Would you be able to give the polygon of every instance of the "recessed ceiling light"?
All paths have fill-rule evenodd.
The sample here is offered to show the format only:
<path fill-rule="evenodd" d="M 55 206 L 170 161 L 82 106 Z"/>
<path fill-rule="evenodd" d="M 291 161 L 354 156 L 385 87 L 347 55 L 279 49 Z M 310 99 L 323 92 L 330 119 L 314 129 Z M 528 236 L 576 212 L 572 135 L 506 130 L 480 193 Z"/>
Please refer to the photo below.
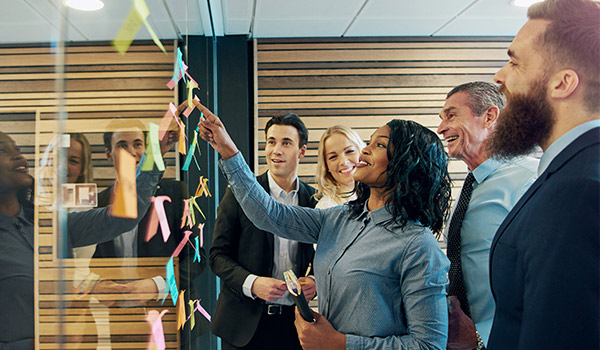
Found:
<path fill-rule="evenodd" d="M 541 0 L 511 0 L 511 4 L 514 6 L 519 7 L 528 7 L 535 3 L 543 1 Z"/>
<path fill-rule="evenodd" d="M 95 11 L 100 9 L 104 7 L 104 3 L 100 0 L 65 0 L 65 5 L 74 9 L 80 10 L 83 11 Z"/>

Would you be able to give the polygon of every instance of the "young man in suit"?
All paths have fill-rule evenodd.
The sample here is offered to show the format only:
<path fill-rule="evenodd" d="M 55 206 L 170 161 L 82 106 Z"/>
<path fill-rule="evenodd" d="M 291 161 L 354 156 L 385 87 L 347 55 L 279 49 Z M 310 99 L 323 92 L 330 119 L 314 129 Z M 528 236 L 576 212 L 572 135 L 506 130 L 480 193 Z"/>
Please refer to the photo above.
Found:
<path fill-rule="evenodd" d="M 537 159 L 530 157 L 513 158 L 501 161 L 491 158 L 486 146 L 498 120 L 498 115 L 504 106 L 504 100 L 496 85 L 487 82 L 477 81 L 458 85 L 448 93 L 440 115 L 441 121 L 437 131 L 448 142 L 448 152 L 451 157 L 462 160 L 467 166 L 469 172 L 443 234 L 447 243 L 447 254 L 451 263 L 448 294 L 452 298 L 449 316 L 448 350 L 472 348 L 483 349 L 487 343 L 494 314 L 495 306 L 489 283 L 489 252 L 492 240 L 499 226 L 520 197 L 535 179 L 538 163 Z"/>
<path fill-rule="evenodd" d="M 488 346 L 490 350 L 503 349 L 598 349 L 600 324 L 599 272 L 600 218 L 600 4 L 587 0 L 548 0 L 531 6 L 528 11 L 529 20 L 521 29 L 508 49 L 509 61 L 494 77 L 507 99 L 507 105 L 501 114 L 490 144 L 491 152 L 503 158 L 525 153 L 538 144 L 544 151 L 538 170 L 538 178 L 521 198 L 499 228 L 492 244 L 490 255 L 490 280 L 496 303 L 496 310 Z"/>
<path fill-rule="evenodd" d="M 168 196 L 172 201 L 164 201 L 163 205 L 171 234 L 166 242 L 164 242 L 159 224 L 157 233 L 146 243 L 146 233 L 153 208 L 151 207 L 135 229 L 125 233 L 113 240 L 97 245 L 94 258 L 153 257 L 170 257 L 183 238 L 188 227 L 181 228 L 181 220 L 184 209 L 184 204 L 183 200 L 189 198 L 186 182 L 171 179 L 162 179 L 157 186 L 155 196 Z M 105 150 L 108 160 L 115 164 L 118 149 L 124 149 L 135 158 L 137 167 L 146 149 L 145 134 L 140 127 L 131 127 L 118 131 L 104 133 Z M 110 292 L 112 287 L 117 292 L 127 291 L 127 293 L 153 296 L 152 299 L 135 301 L 135 304 L 144 303 L 150 300 L 162 300 L 168 292 L 168 287 L 164 274 L 147 279 L 136 279 L 123 285 L 104 280 L 98 283 L 97 292 L 101 291 Z M 198 298 L 197 293 L 196 280 L 207 265 L 206 251 L 200 247 L 200 262 L 194 262 L 194 250 L 187 244 L 179 255 L 179 275 L 178 288 L 186 290 L 186 299 L 193 299 Z M 177 139 L 177 132 L 169 131 L 161 145 L 161 154 L 166 154 Z M 113 185 L 98 194 L 98 207 L 109 206 Z M 182 336 L 182 346 L 187 346 L 189 327 L 187 323 Z M 198 335 L 206 325 L 196 326 L 194 335 Z M 190 229 L 193 233 L 190 239 L 198 235 L 198 228 Z"/>
<path fill-rule="evenodd" d="M 229 188 L 220 203 L 214 231 L 209 263 L 213 272 L 222 279 L 222 285 L 211 323 L 211 331 L 222 339 L 222 349 L 301 349 L 294 324 L 294 304 L 287 290 L 282 273 L 289 268 L 293 269 L 303 283 L 302 288 L 307 299 L 312 299 L 316 291 L 315 282 L 311 277 L 302 277 L 310 267 L 314 254 L 313 246 L 276 237 L 271 233 L 259 230 L 252 224 L 243 212 Z M 269 170 L 256 178 L 271 196 L 282 203 L 313 207 L 316 203 L 312 196 L 315 190 L 298 179 L 297 172 L 300 159 L 304 157 L 308 135 L 306 127 L 296 114 L 289 114 L 270 119 L 265 128 L 266 143 L 265 154 Z"/>

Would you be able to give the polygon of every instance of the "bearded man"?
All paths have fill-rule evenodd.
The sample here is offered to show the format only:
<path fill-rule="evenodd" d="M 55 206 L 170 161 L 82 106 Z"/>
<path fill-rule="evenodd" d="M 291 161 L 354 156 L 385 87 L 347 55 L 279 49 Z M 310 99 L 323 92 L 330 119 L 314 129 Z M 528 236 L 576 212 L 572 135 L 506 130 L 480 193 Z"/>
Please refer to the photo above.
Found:
<path fill-rule="evenodd" d="M 600 273 L 599 269 L 600 219 L 600 4 L 587 0 L 547 0 L 529 7 L 527 21 L 508 48 L 509 62 L 494 76 L 507 101 L 488 146 L 493 155 L 502 158 L 526 154 L 538 145 L 544 151 L 538 170 L 538 178 L 521 198 L 500 226 L 492 243 L 490 254 L 490 279 L 496 310 L 487 349 L 600 349 L 600 310 L 599 299 Z"/>

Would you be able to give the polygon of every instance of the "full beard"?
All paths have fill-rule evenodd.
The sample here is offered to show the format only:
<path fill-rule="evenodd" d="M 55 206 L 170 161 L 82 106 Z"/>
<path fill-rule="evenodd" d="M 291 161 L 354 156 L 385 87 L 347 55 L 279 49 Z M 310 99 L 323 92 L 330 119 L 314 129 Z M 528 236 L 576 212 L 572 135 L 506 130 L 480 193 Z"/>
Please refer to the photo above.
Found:
<path fill-rule="evenodd" d="M 545 89 L 547 80 L 542 79 L 534 82 L 528 94 L 512 95 L 506 90 L 505 86 L 501 86 L 500 91 L 505 94 L 507 105 L 499 114 L 497 123 L 488 143 L 488 150 L 493 157 L 501 159 L 506 159 L 529 154 L 533 152 L 536 146 L 543 144 L 548 138 L 554 124 L 554 113 L 549 103 Z"/>

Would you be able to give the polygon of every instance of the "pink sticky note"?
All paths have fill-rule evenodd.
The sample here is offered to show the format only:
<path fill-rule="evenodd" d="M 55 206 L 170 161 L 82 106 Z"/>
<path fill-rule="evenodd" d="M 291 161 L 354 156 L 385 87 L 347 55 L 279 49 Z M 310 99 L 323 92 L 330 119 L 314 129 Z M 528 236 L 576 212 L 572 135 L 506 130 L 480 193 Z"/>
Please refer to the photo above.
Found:
<path fill-rule="evenodd" d="M 188 199 L 183 199 L 184 204 L 184 208 L 183 213 L 181 220 L 181 224 L 180 228 L 184 227 L 186 223 L 186 218 L 188 223 L 188 224 L 191 228 L 192 222 L 192 220 L 190 210 L 190 202 L 192 198 Z"/>
<path fill-rule="evenodd" d="M 160 226 L 162 233 L 164 243 L 167 241 L 171 233 L 164 208 L 164 201 L 171 202 L 171 199 L 167 196 L 156 196 L 154 203 L 155 209 L 159 219 Z"/>
<path fill-rule="evenodd" d="M 200 305 L 200 301 L 198 299 L 197 301 L 196 308 L 195 310 L 199 311 L 209 322 L 211 321 L 211 317 L 205 309 Z"/>
<path fill-rule="evenodd" d="M 172 257 L 177 257 L 185 245 L 189 240 L 189 238 L 192 233 L 192 231 L 184 231 L 185 236 L 174 251 L 172 255 Z"/>
<path fill-rule="evenodd" d="M 190 107 L 188 106 L 183 113 L 186 117 L 190 117 L 189 116 L 194 109 L 195 108 L 195 104 L 193 107 Z M 199 98 L 196 96 L 194 96 L 194 100 L 200 102 Z"/>
<path fill-rule="evenodd" d="M 152 333 L 150 339 L 148 346 L 148 350 L 152 349 L 163 350 L 166 348 L 163 328 L 162 321 L 162 316 L 168 312 L 168 310 L 163 310 L 160 314 L 155 310 L 150 310 L 147 315 L 146 320 L 151 326 Z"/>
<path fill-rule="evenodd" d="M 166 84 L 169 89 L 172 90 L 173 90 L 174 86 L 175 88 L 176 82 L 172 79 L 170 80 L 168 80 L 170 81 Z"/>
<path fill-rule="evenodd" d="M 202 223 L 201 222 L 198 226 L 199 230 L 200 243 L 200 247 L 203 247 L 203 228 L 204 224 Z"/>
<path fill-rule="evenodd" d="M 151 209 L 150 212 L 147 224 L 146 234 L 145 241 L 148 242 L 157 233 L 159 221 L 158 218 L 154 205 L 156 197 L 151 197 L 151 201 L 153 204 Z"/>
<path fill-rule="evenodd" d="M 173 108 L 175 108 L 175 106 L 171 103 L 169 103 L 169 110 L 166 111 L 163 117 L 159 126 L 159 140 L 163 140 L 167 132 L 172 119 L 174 117 Z"/>

